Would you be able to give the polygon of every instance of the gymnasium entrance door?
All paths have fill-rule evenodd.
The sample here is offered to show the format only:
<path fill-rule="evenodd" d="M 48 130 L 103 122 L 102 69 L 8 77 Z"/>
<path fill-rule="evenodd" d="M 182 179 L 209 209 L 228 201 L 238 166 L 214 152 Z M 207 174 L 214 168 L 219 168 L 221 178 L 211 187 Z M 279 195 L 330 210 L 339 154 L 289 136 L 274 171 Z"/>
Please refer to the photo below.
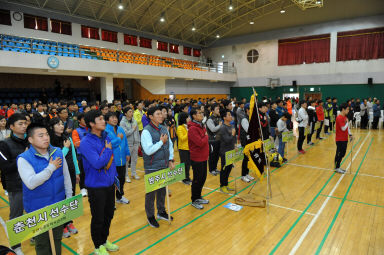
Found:
<path fill-rule="evenodd" d="M 321 100 L 322 98 L 322 94 L 320 93 L 305 93 L 304 96 L 305 101 L 307 98 L 312 97 L 313 100 Z"/>

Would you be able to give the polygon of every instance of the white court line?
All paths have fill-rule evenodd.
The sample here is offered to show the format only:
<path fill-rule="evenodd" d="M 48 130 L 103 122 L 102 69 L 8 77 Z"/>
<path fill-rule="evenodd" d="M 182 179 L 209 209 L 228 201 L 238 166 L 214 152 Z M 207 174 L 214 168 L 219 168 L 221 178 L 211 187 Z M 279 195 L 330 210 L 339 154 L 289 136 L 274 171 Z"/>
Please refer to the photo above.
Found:
<path fill-rule="evenodd" d="M 272 206 L 288 210 L 297 212 L 301 213 L 304 211 L 297 210 L 292 208 L 281 206 L 276 204 L 268 203 Z M 234 194 L 229 194 L 220 192 L 219 190 L 214 190 L 217 192 L 231 196 Z M 306 212 L 305 214 L 313 216 L 316 214 Z M 213 192 L 214 189 L 206 187 L 202 187 L 209 190 L 212 190 Z M 240 197 L 241 196 L 235 195 L 236 197 Z"/>
<path fill-rule="evenodd" d="M 8 234 L 6 226 L 6 224 L 0 215 L 0 223 L 3 227 L 6 235 L 8 239 Z"/>
<path fill-rule="evenodd" d="M 329 171 L 334 171 L 334 169 L 327 168 L 323 168 L 314 166 L 307 165 L 303 165 L 291 163 L 287 163 L 285 164 L 292 165 L 305 168 L 310 168 Z M 369 177 L 376 178 L 384 179 L 384 177 L 383 176 L 379 176 L 373 175 L 362 173 L 361 174 L 359 171 L 358 176 L 360 175 L 361 176 L 365 176 Z M 355 174 L 357 172 L 351 172 L 351 174 Z"/>
<path fill-rule="evenodd" d="M 321 207 L 312 220 L 298 240 L 295 245 L 290 252 L 289 255 L 291 255 L 295 254 L 301 245 L 311 229 L 317 220 L 327 204 L 333 194 L 342 180 L 346 174 L 342 174 L 332 190 L 329 194 L 325 201 L 323 203 Z M 352 159 L 353 162 L 358 155 L 362 147 L 365 143 L 370 134 L 370 132 L 369 132 L 362 143 Z M 350 167 L 352 162 L 351 161 L 346 169 L 347 171 Z"/>

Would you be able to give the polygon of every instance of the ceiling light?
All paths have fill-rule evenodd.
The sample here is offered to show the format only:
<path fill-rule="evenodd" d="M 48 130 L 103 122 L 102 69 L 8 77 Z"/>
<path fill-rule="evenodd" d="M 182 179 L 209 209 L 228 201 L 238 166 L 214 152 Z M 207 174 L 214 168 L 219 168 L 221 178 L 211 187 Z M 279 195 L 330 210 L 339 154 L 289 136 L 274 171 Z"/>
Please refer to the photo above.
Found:
<path fill-rule="evenodd" d="M 165 16 L 164 11 L 161 15 L 160 20 L 160 22 L 165 22 Z"/>
<path fill-rule="evenodd" d="M 220 38 L 220 35 L 218 34 L 217 33 L 216 38 Z"/>
<path fill-rule="evenodd" d="M 319 0 L 315 2 L 317 3 L 315 4 L 321 4 L 321 1 Z"/>
<path fill-rule="evenodd" d="M 194 27 L 192 27 L 192 31 L 195 31 L 197 29 Z"/>
<path fill-rule="evenodd" d="M 163 17 L 161 17 L 160 20 L 161 22 L 165 22 L 165 18 Z"/>
<path fill-rule="evenodd" d="M 233 9 L 232 0 L 230 0 L 230 3 L 228 8 L 231 12 Z"/>
<path fill-rule="evenodd" d="M 119 11 L 120 10 L 123 10 L 124 8 L 123 3 L 122 5 L 121 0 L 120 1 L 120 2 L 118 6 Z"/>
<path fill-rule="evenodd" d="M 249 24 L 252 25 L 254 24 L 254 21 L 250 21 Z"/>
<path fill-rule="evenodd" d="M 226 56 L 224 55 L 220 56 L 223 58 Z"/>
<path fill-rule="evenodd" d="M 281 9 L 280 12 L 282 14 L 286 12 L 285 9 Z"/>

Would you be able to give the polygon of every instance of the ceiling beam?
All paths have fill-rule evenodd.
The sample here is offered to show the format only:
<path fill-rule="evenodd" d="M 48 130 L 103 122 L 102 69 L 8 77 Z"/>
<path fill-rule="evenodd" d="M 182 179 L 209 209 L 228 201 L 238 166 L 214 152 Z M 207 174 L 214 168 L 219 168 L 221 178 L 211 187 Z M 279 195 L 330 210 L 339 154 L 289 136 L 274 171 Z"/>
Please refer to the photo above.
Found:
<path fill-rule="evenodd" d="M 83 0 L 78 0 L 76 5 L 72 12 L 72 14 L 76 14 L 77 11 L 83 2 Z"/>
<path fill-rule="evenodd" d="M 41 8 L 44 8 L 45 7 L 49 0 L 45 0 L 45 1 L 42 6 Z"/>

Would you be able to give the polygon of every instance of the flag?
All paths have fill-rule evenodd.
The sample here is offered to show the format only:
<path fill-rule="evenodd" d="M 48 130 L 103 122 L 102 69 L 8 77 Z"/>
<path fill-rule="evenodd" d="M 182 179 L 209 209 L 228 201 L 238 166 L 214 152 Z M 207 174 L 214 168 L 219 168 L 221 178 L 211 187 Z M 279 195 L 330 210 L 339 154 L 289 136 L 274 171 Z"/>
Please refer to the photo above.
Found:
<path fill-rule="evenodd" d="M 250 105 L 249 126 L 247 134 L 247 142 L 244 148 L 244 155 L 248 157 L 248 168 L 255 173 L 257 177 L 261 180 L 262 179 L 262 175 L 264 171 L 264 167 L 266 164 L 265 155 L 263 151 L 263 145 L 261 133 L 262 132 L 257 108 L 255 95 L 256 97 L 257 95 L 255 91 L 251 98 Z"/>

